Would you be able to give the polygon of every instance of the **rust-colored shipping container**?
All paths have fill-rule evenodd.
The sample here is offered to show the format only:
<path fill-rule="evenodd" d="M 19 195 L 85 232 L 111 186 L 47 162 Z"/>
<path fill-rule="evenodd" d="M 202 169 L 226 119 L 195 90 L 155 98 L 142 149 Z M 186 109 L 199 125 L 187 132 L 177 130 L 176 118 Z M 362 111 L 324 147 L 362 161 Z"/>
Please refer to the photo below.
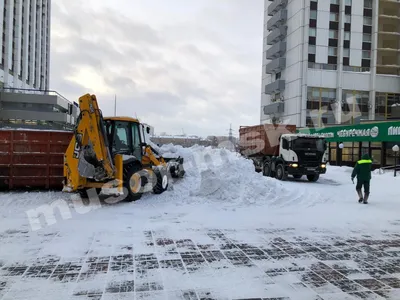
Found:
<path fill-rule="evenodd" d="M 74 132 L 68 131 L 24 130 L 0 130 L 0 189 L 21 189 L 25 188 L 52 189 L 62 189 L 64 155 Z"/>
<path fill-rule="evenodd" d="M 296 133 L 296 125 L 288 125 L 262 124 L 264 125 L 246 126 L 241 126 L 239 130 L 240 139 L 239 141 L 240 151 L 243 155 L 247 156 L 268 155 L 279 155 L 279 139 L 282 134 L 292 133 Z"/>

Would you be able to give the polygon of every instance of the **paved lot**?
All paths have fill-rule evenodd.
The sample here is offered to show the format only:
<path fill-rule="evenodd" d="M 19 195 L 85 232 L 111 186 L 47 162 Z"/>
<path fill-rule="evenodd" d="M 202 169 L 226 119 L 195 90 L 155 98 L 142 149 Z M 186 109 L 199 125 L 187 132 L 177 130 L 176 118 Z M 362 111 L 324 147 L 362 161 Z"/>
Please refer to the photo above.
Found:
<path fill-rule="evenodd" d="M 345 299 L 400 299 L 400 234 L 385 232 L 379 240 L 356 232 L 347 238 L 338 237 L 328 232 L 311 231 L 308 237 L 297 236 L 294 229 L 277 230 L 263 229 L 248 231 L 207 229 L 183 231 L 178 238 L 166 230 L 137 232 L 133 230 L 117 234 L 111 231 L 93 233 L 87 240 L 83 239 L 79 246 L 87 250 L 77 257 L 43 256 L 44 250 L 58 245 L 62 236 L 57 232 L 37 235 L 41 240 L 39 246 L 26 247 L 26 256 L 20 257 L 20 261 L 3 264 L 0 256 L 0 299 L 161 299 L 277 299 L 281 300 L 304 299 L 316 300 Z M 1 244 L 28 242 L 29 232 L 12 231 L 1 235 Z M 68 253 L 68 249 L 63 249 L 62 253 Z M 71 254 L 78 253 L 71 248 Z M 123 240 L 123 245 L 117 242 Z"/>

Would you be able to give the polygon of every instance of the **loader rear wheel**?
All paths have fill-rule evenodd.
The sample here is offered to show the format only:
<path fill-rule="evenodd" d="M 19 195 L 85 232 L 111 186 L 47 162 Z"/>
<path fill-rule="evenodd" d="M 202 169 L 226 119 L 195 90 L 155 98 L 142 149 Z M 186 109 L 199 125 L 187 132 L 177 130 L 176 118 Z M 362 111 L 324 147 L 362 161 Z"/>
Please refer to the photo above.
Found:
<path fill-rule="evenodd" d="M 156 194 L 160 194 L 167 190 L 168 189 L 169 181 L 168 174 L 166 170 L 162 169 L 157 169 L 153 171 L 156 179 L 155 187 L 154 185 L 153 192 Z"/>
<path fill-rule="evenodd" d="M 132 164 L 130 165 L 125 167 L 124 170 L 123 184 L 128 193 L 127 194 L 125 200 L 130 202 L 138 200 L 142 197 L 144 182 L 144 174 L 142 166 L 138 164 Z"/>

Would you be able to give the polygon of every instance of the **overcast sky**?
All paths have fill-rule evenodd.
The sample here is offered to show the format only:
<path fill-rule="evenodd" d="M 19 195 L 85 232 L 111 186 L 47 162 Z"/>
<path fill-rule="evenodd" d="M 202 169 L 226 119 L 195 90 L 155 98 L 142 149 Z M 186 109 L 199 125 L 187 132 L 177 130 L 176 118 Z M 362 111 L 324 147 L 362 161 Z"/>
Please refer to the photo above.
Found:
<path fill-rule="evenodd" d="M 260 108 L 263 19 L 263 0 L 84 0 L 52 0 L 51 71 L 50 87 L 75 102 L 84 93 L 93 93 L 97 95 L 104 116 L 114 114 L 114 94 L 117 94 L 117 115 L 136 116 L 142 121 L 154 125 L 156 133 L 182 134 L 182 130 L 187 134 L 203 135 L 226 135 L 231 122 L 236 134 L 240 125 L 253 125 L 259 123 Z"/>

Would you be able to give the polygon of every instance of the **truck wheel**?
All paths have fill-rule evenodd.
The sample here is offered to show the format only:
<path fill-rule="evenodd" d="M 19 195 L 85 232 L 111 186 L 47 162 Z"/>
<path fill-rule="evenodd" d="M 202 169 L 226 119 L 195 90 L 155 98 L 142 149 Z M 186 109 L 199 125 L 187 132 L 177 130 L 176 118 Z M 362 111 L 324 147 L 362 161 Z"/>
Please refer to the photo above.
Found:
<path fill-rule="evenodd" d="M 136 163 L 137 164 L 132 164 L 124 168 L 123 183 L 124 188 L 129 192 L 126 196 L 125 201 L 129 201 L 130 202 L 138 200 L 142 197 L 142 189 L 144 182 L 144 177 L 142 166 Z"/>
<path fill-rule="evenodd" d="M 292 176 L 296 179 L 301 179 L 303 175 L 294 175 Z"/>
<path fill-rule="evenodd" d="M 156 183 L 153 189 L 153 192 L 156 194 L 160 194 L 167 190 L 169 184 L 169 180 L 167 172 L 163 169 L 155 169 L 154 172 L 156 180 Z"/>
<path fill-rule="evenodd" d="M 319 174 L 314 174 L 310 175 L 307 175 L 307 179 L 311 182 L 315 182 L 318 181 L 319 177 Z"/>
<path fill-rule="evenodd" d="M 283 181 L 287 179 L 287 175 L 284 169 L 284 166 L 281 164 L 280 164 L 276 166 L 276 179 L 281 180 Z"/>
<path fill-rule="evenodd" d="M 270 176 L 271 167 L 269 161 L 265 161 L 263 165 L 263 176 Z"/>

